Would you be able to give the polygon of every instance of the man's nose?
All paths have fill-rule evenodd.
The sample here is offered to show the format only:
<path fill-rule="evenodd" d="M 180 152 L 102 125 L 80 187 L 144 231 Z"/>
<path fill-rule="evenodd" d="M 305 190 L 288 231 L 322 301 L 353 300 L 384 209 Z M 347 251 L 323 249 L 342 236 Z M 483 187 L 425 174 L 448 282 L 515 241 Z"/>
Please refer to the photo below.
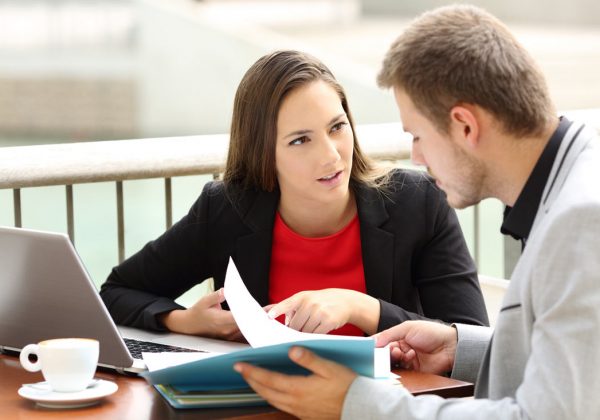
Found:
<path fill-rule="evenodd" d="M 419 141 L 412 140 L 414 141 L 412 143 L 411 160 L 414 165 L 422 166 L 426 166 L 426 163 L 423 155 L 421 149 Z"/>

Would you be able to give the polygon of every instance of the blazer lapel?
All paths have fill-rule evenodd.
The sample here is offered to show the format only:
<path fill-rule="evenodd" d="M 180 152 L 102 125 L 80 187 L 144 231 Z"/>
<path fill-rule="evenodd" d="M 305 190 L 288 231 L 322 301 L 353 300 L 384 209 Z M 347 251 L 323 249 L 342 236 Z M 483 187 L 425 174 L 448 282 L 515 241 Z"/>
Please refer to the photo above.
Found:
<path fill-rule="evenodd" d="M 582 124 L 572 124 L 562 141 L 547 182 L 542 197 L 542 202 L 538 209 L 531 232 L 535 230 L 543 218 L 548 212 L 560 192 L 565 181 L 579 156 L 586 147 L 595 136 L 595 133 L 589 128 Z"/>
<path fill-rule="evenodd" d="M 356 200 L 360 223 L 360 229 L 363 263 L 367 293 L 373 297 L 389 301 L 392 293 L 393 273 L 394 235 L 379 227 L 388 220 L 389 216 L 385 207 L 383 198 L 377 190 L 364 186 L 356 187 Z"/>
<path fill-rule="evenodd" d="M 253 232 L 238 238 L 233 258 L 240 274 L 248 290 L 258 303 L 264 306 L 268 304 L 269 277 L 272 242 L 272 235 L 275 213 L 279 199 L 279 192 L 270 193 L 262 191 L 256 195 L 255 200 L 250 204 L 246 214 L 241 216 L 244 222 Z"/>

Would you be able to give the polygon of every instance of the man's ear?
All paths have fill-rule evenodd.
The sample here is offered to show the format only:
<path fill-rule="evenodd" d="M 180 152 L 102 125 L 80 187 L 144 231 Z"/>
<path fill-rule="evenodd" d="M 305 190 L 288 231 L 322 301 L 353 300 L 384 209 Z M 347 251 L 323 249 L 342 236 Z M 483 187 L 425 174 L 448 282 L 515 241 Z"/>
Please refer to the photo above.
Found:
<path fill-rule="evenodd" d="M 459 139 L 464 147 L 474 148 L 478 146 L 480 135 L 480 126 L 479 121 L 476 115 L 476 111 L 474 107 L 467 104 L 461 104 L 453 107 L 450 111 L 450 118 L 451 122 L 450 127 L 451 131 L 455 136 L 455 138 Z"/>

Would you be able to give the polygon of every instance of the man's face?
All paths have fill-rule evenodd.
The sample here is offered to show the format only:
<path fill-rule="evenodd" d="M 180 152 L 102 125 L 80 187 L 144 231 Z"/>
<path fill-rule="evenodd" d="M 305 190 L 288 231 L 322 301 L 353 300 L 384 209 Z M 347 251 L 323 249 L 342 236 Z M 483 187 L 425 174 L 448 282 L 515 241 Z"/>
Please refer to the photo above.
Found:
<path fill-rule="evenodd" d="M 482 200 L 482 190 L 485 172 L 481 163 L 466 149 L 464 139 L 461 134 L 462 128 L 452 122 L 448 134 L 443 134 L 418 110 L 409 96 L 401 88 L 394 88 L 395 99 L 399 109 L 404 130 L 413 136 L 411 159 L 414 164 L 427 167 L 428 172 L 435 178 L 436 185 L 446 193 L 448 202 L 453 208 L 464 208 L 477 203 Z"/>

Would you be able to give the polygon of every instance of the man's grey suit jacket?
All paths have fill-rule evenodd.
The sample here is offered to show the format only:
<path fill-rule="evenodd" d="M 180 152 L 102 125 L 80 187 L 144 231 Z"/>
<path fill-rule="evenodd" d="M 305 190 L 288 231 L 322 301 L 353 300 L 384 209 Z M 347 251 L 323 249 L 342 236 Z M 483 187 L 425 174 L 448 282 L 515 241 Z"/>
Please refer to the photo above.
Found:
<path fill-rule="evenodd" d="M 457 324 L 459 342 L 452 377 L 476 382 L 475 399 L 444 399 L 434 396 L 412 397 L 405 389 L 385 385 L 361 376 L 353 382 L 344 402 L 343 418 L 466 419 L 600 419 L 600 146 L 596 132 L 575 122 L 565 135 L 549 176 L 526 247 L 511 277 L 493 335 L 490 329 Z"/>

